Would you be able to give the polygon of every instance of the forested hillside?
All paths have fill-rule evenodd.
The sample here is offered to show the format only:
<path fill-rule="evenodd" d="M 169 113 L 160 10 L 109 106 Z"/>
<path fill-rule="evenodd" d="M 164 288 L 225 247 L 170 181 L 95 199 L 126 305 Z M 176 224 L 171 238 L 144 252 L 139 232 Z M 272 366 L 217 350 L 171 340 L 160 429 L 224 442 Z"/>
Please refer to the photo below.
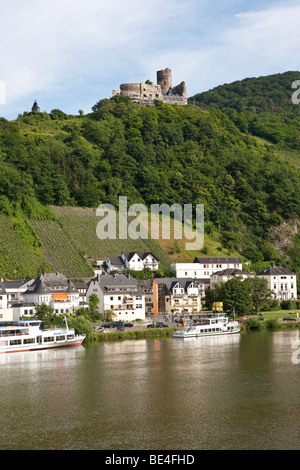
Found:
<path fill-rule="evenodd" d="M 286 72 L 286 73 L 263 77 L 253 78 L 249 78 L 228 84 L 221 85 L 209 91 L 196 95 L 189 100 L 204 109 L 217 109 L 224 110 L 241 131 L 255 135 L 266 139 L 273 143 L 278 144 L 282 147 L 293 149 L 300 151 L 300 105 L 295 104 L 291 98 L 299 86 L 295 85 L 296 89 L 291 87 L 295 81 L 300 80 L 300 72 Z M 299 98 L 299 92 L 294 96 Z M 300 160 L 298 160 L 298 167 L 300 164 Z"/>
<path fill-rule="evenodd" d="M 249 81 L 247 91 L 236 91 L 245 85 L 234 84 L 233 96 L 228 90 L 227 102 L 223 90 L 195 96 L 196 105 L 178 107 L 157 102 L 155 107 L 141 107 L 120 96 L 99 101 L 89 115 L 69 116 L 57 109 L 49 113 L 25 113 L 16 120 L 10 122 L 0 118 L 0 211 L 19 231 L 19 236 L 29 237 L 29 244 L 43 246 L 41 221 L 63 224 L 51 206 L 96 208 L 100 203 L 109 203 L 117 207 L 119 194 L 127 196 L 129 205 L 140 201 L 148 206 L 152 203 L 181 204 L 204 203 L 206 242 L 202 253 L 209 254 L 213 246 L 220 253 L 240 253 L 251 269 L 259 269 L 271 262 L 284 265 L 296 270 L 300 264 L 300 241 L 296 230 L 285 230 L 285 240 L 281 239 L 281 227 L 289 227 L 300 219 L 300 177 L 297 137 L 299 132 L 299 111 L 285 107 L 276 110 L 267 108 L 271 104 L 266 100 L 267 110 Z M 278 141 L 266 133 L 255 131 L 260 125 L 271 128 L 276 135 L 279 126 L 283 125 L 284 133 Z M 268 86 L 281 93 L 275 77 L 268 77 Z M 245 99 L 243 111 L 238 102 Z M 82 256 L 88 256 L 87 250 L 82 249 Z M 28 226 L 34 231 L 30 237 Z M 251 93 L 254 105 L 250 106 Z"/>

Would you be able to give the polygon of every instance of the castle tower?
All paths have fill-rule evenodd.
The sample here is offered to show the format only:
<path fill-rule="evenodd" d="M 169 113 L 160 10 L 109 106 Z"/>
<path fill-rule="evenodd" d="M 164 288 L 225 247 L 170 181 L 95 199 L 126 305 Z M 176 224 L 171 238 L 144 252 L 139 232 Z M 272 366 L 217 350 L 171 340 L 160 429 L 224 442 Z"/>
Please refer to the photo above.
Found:
<path fill-rule="evenodd" d="M 158 71 L 157 72 L 157 84 L 161 86 L 162 93 L 163 95 L 167 93 L 170 88 L 172 88 L 172 74 L 171 69 L 167 68 L 166 69 Z"/>
<path fill-rule="evenodd" d="M 32 112 L 40 112 L 40 107 L 38 105 L 37 101 L 35 101 L 32 107 Z"/>

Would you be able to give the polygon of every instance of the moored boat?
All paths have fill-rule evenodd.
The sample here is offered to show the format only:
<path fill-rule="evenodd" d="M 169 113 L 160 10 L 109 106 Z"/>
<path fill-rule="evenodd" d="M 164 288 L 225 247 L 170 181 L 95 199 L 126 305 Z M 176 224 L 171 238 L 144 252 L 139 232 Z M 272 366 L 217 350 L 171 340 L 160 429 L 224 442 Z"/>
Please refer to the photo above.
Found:
<path fill-rule="evenodd" d="M 85 335 L 76 335 L 74 328 L 69 328 L 66 319 L 65 321 L 66 325 L 64 329 L 60 327 L 45 330 L 41 328 L 41 320 L 19 320 L 21 321 L 4 322 L 0 322 L 0 353 L 5 353 L 21 351 L 27 351 L 72 346 L 80 346 L 85 338 Z"/>
<path fill-rule="evenodd" d="M 200 337 L 209 336 L 213 336 L 233 334 L 240 332 L 240 327 L 237 321 L 232 321 L 223 315 L 214 315 L 210 316 L 206 316 L 201 318 L 197 324 L 187 323 L 183 329 L 175 331 L 172 337 L 177 338 Z"/>

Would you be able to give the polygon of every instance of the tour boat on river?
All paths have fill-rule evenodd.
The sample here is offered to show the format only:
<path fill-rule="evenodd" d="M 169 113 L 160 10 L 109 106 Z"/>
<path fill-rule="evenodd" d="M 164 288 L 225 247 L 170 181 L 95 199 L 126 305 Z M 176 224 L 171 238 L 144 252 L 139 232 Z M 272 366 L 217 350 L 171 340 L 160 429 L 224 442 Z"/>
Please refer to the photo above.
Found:
<path fill-rule="evenodd" d="M 66 319 L 64 318 L 66 324 L 65 328 L 59 327 L 45 330 L 41 329 L 41 320 L 23 320 L 7 322 L 0 321 L 0 353 L 5 353 L 21 351 L 27 351 L 72 346 L 80 346 L 85 338 L 85 335 L 76 335 L 74 328 L 69 328 Z"/>
<path fill-rule="evenodd" d="M 192 324 L 192 320 L 187 320 L 191 323 L 186 324 L 184 328 L 173 333 L 173 338 L 182 338 L 197 337 L 225 335 L 239 333 L 240 331 L 240 327 L 238 322 L 230 320 L 226 317 L 221 315 L 213 315 L 211 316 L 206 316 L 198 320 L 198 324 Z"/>

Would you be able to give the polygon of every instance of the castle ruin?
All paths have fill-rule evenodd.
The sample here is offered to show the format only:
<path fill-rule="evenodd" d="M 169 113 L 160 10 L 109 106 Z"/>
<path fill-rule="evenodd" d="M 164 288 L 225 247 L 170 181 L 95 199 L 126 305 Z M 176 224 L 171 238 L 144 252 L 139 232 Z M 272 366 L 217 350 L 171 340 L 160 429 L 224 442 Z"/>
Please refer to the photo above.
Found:
<path fill-rule="evenodd" d="M 184 81 L 172 88 L 172 74 L 171 69 L 167 68 L 163 70 L 157 71 L 157 84 L 155 85 L 150 82 L 144 83 L 126 83 L 120 85 L 120 90 L 113 90 L 112 94 L 113 96 L 120 95 L 129 97 L 131 101 L 142 104 L 146 106 L 153 106 L 155 100 L 159 100 L 169 104 L 186 105 L 187 103 L 187 88 Z"/>

